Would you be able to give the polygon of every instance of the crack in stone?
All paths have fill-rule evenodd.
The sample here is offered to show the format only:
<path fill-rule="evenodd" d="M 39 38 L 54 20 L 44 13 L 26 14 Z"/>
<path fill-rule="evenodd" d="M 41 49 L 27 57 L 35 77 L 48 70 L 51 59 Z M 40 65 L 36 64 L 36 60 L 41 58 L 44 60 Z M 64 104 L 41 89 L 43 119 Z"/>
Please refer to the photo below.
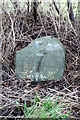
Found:
<path fill-rule="evenodd" d="M 43 60 L 43 57 L 48 53 L 44 53 L 44 54 L 40 59 L 37 66 L 37 72 L 39 73 L 42 60 Z"/>

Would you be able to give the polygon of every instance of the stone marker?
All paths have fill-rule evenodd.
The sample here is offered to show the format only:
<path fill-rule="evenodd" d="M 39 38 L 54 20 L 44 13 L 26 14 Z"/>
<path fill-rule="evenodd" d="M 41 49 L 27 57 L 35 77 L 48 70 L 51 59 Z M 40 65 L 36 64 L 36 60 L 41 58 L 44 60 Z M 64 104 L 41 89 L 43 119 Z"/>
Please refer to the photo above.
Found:
<path fill-rule="evenodd" d="M 65 51 L 63 46 L 61 42 L 56 38 L 49 36 L 44 36 L 46 37 L 42 37 L 35 40 L 26 47 L 18 51 L 16 51 L 15 64 L 15 72 L 19 77 L 23 78 L 27 77 L 28 78 L 39 82 L 40 81 L 54 80 L 58 80 L 61 79 L 62 76 L 64 72 L 65 64 Z"/>

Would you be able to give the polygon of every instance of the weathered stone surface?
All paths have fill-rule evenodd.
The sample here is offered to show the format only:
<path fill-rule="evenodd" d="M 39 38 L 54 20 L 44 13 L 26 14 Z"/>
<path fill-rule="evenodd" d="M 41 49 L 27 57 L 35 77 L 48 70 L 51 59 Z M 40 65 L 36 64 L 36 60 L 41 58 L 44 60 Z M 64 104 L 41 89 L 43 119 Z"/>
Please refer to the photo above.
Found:
<path fill-rule="evenodd" d="M 16 52 L 15 63 L 15 71 L 18 76 L 22 78 L 26 78 L 24 77 L 26 76 L 30 79 L 38 81 L 53 80 L 57 80 L 61 79 L 62 76 L 64 71 L 65 65 L 65 51 L 63 46 L 61 42 L 56 38 L 49 36 L 45 36 L 47 37 L 42 37 L 35 40 L 30 44 L 26 47 Z"/>

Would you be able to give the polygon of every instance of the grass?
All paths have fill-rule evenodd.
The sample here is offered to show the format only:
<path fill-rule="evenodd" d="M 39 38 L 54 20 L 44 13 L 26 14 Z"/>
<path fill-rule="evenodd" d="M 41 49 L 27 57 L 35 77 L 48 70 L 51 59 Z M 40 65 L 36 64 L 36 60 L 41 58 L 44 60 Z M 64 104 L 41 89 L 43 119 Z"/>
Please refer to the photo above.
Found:
<path fill-rule="evenodd" d="M 57 96 L 57 92 L 60 97 L 63 93 L 62 99 L 63 97 L 66 102 L 67 100 L 67 104 L 71 105 L 70 106 L 69 108 L 71 109 L 74 114 L 74 111 L 77 115 L 76 109 L 74 110 L 74 108 L 77 108 L 79 107 L 78 98 L 78 87 L 79 86 L 75 85 L 78 81 L 78 77 L 79 75 L 76 74 L 78 70 L 77 66 L 79 66 L 77 60 L 78 62 L 78 57 L 75 56 L 78 55 L 78 51 L 76 49 L 77 43 L 75 46 L 75 40 L 76 42 L 75 36 L 75 34 L 73 38 L 72 34 L 73 35 L 71 31 L 72 31 L 72 29 L 68 29 L 67 22 L 65 23 L 67 28 L 63 30 L 65 31 L 61 33 L 63 38 L 65 38 L 64 40 L 66 44 L 64 44 L 67 52 L 67 61 L 66 59 L 67 69 L 68 73 L 64 76 L 63 82 L 61 82 L 61 86 L 65 86 L 63 87 L 65 88 L 60 91 L 55 92 L 55 94 L 51 89 L 50 92 L 51 96 L 53 95 Z M 57 118 L 62 117 L 64 118 L 68 116 L 69 110 L 67 113 L 63 113 L 62 110 L 62 109 L 66 109 L 64 107 L 64 103 L 59 101 L 59 98 L 55 99 L 56 102 L 54 104 L 53 98 L 51 101 L 51 98 L 47 96 L 43 100 L 39 98 L 37 94 L 35 98 L 34 96 L 34 103 L 33 101 L 31 107 L 27 107 L 27 105 L 25 102 L 24 107 L 24 115 L 26 118 L 29 117 L 39 117 L 43 118 L 47 117 L 54 118 L 59 117 Z M 24 92 L 24 88 L 22 92 L 22 87 L 20 87 L 24 84 L 21 81 L 23 80 L 20 80 L 19 84 L 20 88 L 13 90 L 12 88 L 15 88 L 14 83 L 16 83 L 14 78 L 10 78 L 11 82 L 12 82 L 11 86 L 8 91 L 8 87 L 2 87 L 5 89 L 3 89 L 5 93 L 3 98 L 5 105 L 4 103 L 3 107 L 7 104 L 9 104 L 8 101 L 6 100 L 10 100 L 11 101 L 10 105 L 11 103 L 12 105 L 13 97 L 15 97 L 16 99 L 16 91 L 18 95 L 17 97 L 18 97 L 18 100 L 20 96 L 25 95 Z M 6 39 L 11 41 L 12 40 L 13 40 L 11 35 L 11 31 L 8 33 L 9 27 L 9 22 L 4 24 L 4 20 L 3 19 L 2 33 L 0 34 L 4 35 L 4 38 L 1 39 L 5 41 L 3 42 L 6 43 Z M 10 47 L 6 47 L 5 53 L 7 53 L 8 54 Z M 4 33 L 5 32 L 6 32 L 8 35 L 9 36 L 8 39 Z M 16 103 L 18 108 L 18 110 L 20 110 L 19 105 L 19 103 Z M 72 49 L 76 52 L 73 53 L 71 48 L 74 48 Z M 13 96 L 11 100 L 11 93 L 13 94 L 12 97 Z M 32 35 L 32 33 L 31 32 L 28 36 Z M 62 34 L 64 33 L 69 33 L 71 34 Z M 74 75 L 78 76 L 77 77 L 74 78 Z M 20 90 L 18 89 L 21 89 L 21 92 L 17 92 Z M 6 58 L 6 55 L 4 55 L 4 58 Z M 6 96 L 5 98 L 5 94 L 9 94 Z M 66 37 L 64 37 L 64 35 L 68 36 Z M 5 31 L 5 29 L 6 28 L 8 29 Z M 70 42 L 69 46 L 67 43 L 69 43 Z M 14 19 L 13 23 L 15 21 Z M 28 29 L 25 30 L 28 31 Z M 26 36 L 24 35 L 23 35 L 24 37 Z M 30 91 L 32 89 L 31 87 Z M 29 94 L 32 95 L 32 94 L 33 93 Z M 46 18 L 45 20 L 47 21 Z M 53 30 L 54 32 L 54 27 Z M 27 34 L 26 37 L 27 39 Z M 65 39 L 68 38 L 70 39 Z M 69 49 L 69 54 L 68 52 Z M 40 93 L 41 95 L 41 90 Z M 5 45 L 4 43 L 4 47 Z M 74 53 L 74 57 L 73 55 Z M 74 74 L 72 74 L 73 72 Z M 7 92 L 6 90 L 7 88 Z M 24 23 L 23 24 L 24 26 Z M 4 81 L 3 82 L 4 84 Z M 44 91 L 44 88 L 43 89 Z"/>
<path fill-rule="evenodd" d="M 51 98 L 47 96 L 43 99 L 45 100 L 41 100 L 36 91 L 36 98 L 34 95 L 34 101 L 32 105 L 30 106 L 32 107 L 27 107 L 26 103 L 25 101 L 24 110 L 24 116 L 27 118 L 52 118 L 50 119 L 58 118 L 56 119 L 62 118 L 60 119 L 64 118 L 63 119 L 67 117 L 70 112 L 69 110 L 67 113 L 64 113 L 62 110 L 62 108 L 64 108 L 63 102 L 59 102 L 59 96 L 58 96 L 56 101 L 54 103 L 52 99 L 51 101 Z"/>
<path fill-rule="evenodd" d="M 43 7 L 43 12 L 45 13 L 50 10 L 49 7 L 50 3 L 53 7 L 55 5 L 51 4 L 52 2 L 52 0 L 48 0 L 46 1 L 44 0 L 40 1 L 43 2 L 39 5 L 38 9 L 41 10 L 42 10 Z M 61 13 L 65 15 L 63 16 L 66 16 L 67 6 L 67 1 L 66 0 L 62 0 L 60 1 L 61 5 L 58 4 L 59 0 L 56 0 L 57 5 Z M 74 0 L 71 0 L 73 6 L 73 10 L 75 17 L 77 13 L 77 8 L 78 0 L 76 0 L 74 3 Z M 19 6 L 24 12 L 24 7 L 26 7 L 25 0 L 21 1 L 23 0 L 19 0 Z M 11 4 L 10 0 L 5 0 L 4 2 L 8 4 L 9 11 L 10 9 L 11 11 L 14 10 L 13 7 L 12 2 Z M 56 14 L 57 16 L 57 13 L 55 9 L 54 10 L 54 11 Z M 1 4 L 3 1 L 0 2 Z M 32 0 L 30 0 L 30 1 L 31 1 Z M 1 10 L 0 9 L 0 11 L 1 11 Z"/>

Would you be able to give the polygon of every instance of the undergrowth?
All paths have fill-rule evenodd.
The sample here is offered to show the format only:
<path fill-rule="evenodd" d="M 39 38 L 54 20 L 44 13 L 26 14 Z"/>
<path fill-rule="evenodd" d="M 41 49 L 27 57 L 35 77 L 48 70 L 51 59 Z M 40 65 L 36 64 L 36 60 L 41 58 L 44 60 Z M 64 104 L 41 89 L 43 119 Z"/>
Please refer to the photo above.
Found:
<path fill-rule="evenodd" d="M 70 112 L 71 111 L 67 111 L 67 113 L 63 113 L 65 112 L 63 111 L 65 107 L 65 104 L 64 106 L 62 101 L 59 102 L 59 96 L 58 96 L 56 101 L 54 103 L 52 99 L 51 101 L 51 98 L 48 96 L 45 97 L 44 100 L 41 100 L 41 99 L 38 95 L 36 90 L 36 98 L 34 95 L 34 98 L 33 103 L 32 101 L 30 108 L 29 106 L 28 108 L 25 100 L 24 109 L 24 117 L 26 117 L 26 119 L 29 118 L 44 118 L 42 119 L 47 118 L 53 119 L 54 118 L 61 119 L 59 118 L 63 119 L 67 117 Z M 18 109 L 19 111 L 19 107 L 18 105 Z"/>

